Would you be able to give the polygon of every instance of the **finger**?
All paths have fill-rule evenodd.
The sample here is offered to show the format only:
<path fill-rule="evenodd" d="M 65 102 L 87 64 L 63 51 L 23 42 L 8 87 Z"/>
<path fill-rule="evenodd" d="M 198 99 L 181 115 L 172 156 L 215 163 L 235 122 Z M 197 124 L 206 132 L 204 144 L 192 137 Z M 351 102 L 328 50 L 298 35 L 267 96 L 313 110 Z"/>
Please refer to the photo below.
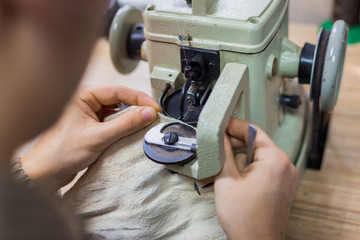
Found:
<path fill-rule="evenodd" d="M 242 153 L 238 154 L 235 157 L 236 165 L 239 172 L 242 172 L 246 166 L 246 155 L 244 154 L 240 154 Z"/>
<path fill-rule="evenodd" d="M 247 144 L 242 140 L 236 139 L 238 138 L 231 137 L 229 136 L 230 141 L 233 148 L 242 148 L 246 147 Z"/>
<path fill-rule="evenodd" d="M 80 99 L 85 102 L 91 107 L 94 112 L 99 112 L 104 105 L 111 105 L 119 103 L 123 103 L 131 105 L 148 106 L 153 107 L 157 111 L 161 111 L 160 107 L 151 97 L 144 93 L 139 91 L 122 86 L 107 86 L 103 87 L 86 87 L 80 90 Z"/>
<path fill-rule="evenodd" d="M 239 175 L 239 174 L 235 160 L 234 155 L 230 141 L 227 135 L 226 134 L 224 140 L 225 154 L 224 165 L 219 177 L 230 176 L 235 176 Z"/>
<path fill-rule="evenodd" d="M 230 136 L 238 139 L 244 141 L 247 145 L 248 141 L 248 127 L 251 123 L 247 121 L 240 119 L 232 118 L 229 123 L 227 131 Z M 272 140 L 270 138 L 260 127 L 256 126 L 257 132 L 257 133 L 255 141 L 255 148 L 271 146 L 272 147 L 276 146 Z"/>
<path fill-rule="evenodd" d="M 140 130 L 154 121 L 157 117 L 157 113 L 154 108 L 150 107 L 139 107 L 132 110 L 128 111 L 124 113 L 118 117 L 110 121 L 102 123 L 98 123 L 102 126 L 100 130 L 101 132 L 101 136 L 103 141 L 111 144 L 119 139 L 129 135 Z"/>

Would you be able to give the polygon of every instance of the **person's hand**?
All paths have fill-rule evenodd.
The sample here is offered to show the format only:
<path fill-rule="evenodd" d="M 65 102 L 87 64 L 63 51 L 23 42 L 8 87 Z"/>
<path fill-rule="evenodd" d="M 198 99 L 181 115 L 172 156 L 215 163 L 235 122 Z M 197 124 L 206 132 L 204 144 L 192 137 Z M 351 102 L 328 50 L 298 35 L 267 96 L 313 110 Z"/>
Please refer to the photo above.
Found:
<path fill-rule="evenodd" d="M 276 146 L 270 138 L 258 127 L 255 145 L 254 162 L 245 168 L 245 158 L 244 154 L 234 155 L 232 147 L 244 147 L 247 143 L 248 126 L 250 123 L 243 120 L 235 119 L 231 119 L 225 138 L 225 159 L 224 166 L 221 173 L 217 177 L 215 181 L 215 196 L 216 208 L 219 219 L 226 233 L 230 239 L 241 239 L 245 240 L 254 239 L 278 240 L 284 238 L 291 205 L 296 188 L 298 175 L 297 170 L 289 160 L 286 154 Z"/>
<path fill-rule="evenodd" d="M 145 94 L 122 86 L 110 86 L 108 87 L 85 87 L 79 90 L 68 106 L 65 110 L 60 119 L 51 129 L 45 132 L 33 149 L 22 158 L 22 165 L 24 170 L 30 178 L 38 182 L 47 184 L 52 189 L 58 189 L 72 180 L 78 172 L 86 168 L 94 162 L 106 148 L 116 141 L 141 129 L 151 123 L 156 119 L 157 115 L 156 111 L 160 111 L 160 107 L 152 98 Z M 103 118 L 103 107 L 119 103 L 143 106 L 129 111 L 110 121 L 106 122 L 102 122 Z"/>

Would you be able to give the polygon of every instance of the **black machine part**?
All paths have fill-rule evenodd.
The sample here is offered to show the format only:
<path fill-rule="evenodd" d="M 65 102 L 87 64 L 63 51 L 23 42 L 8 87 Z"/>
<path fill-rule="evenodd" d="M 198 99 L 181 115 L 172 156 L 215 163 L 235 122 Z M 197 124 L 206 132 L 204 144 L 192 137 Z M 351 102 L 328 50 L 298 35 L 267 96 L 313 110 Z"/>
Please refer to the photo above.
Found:
<path fill-rule="evenodd" d="M 327 137 L 328 130 L 331 114 L 326 112 L 321 111 L 320 107 L 321 87 L 323 75 L 323 71 L 325 62 L 325 58 L 327 46 L 330 34 L 330 31 L 321 30 L 316 54 L 315 55 L 314 69 L 312 83 L 311 91 L 311 95 L 313 102 L 312 134 L 310 145 L 310 151 L 308 157 L 307 167 L 313 169 L 321 169 L 323 158 Z"/>
<path fill-rule="evenodd" d="M 204 81 L 217 79 L 220 75 L 220 54 L 218 51 L 214 51 L 194 48 L 188 47 L 181 47 L 180 51 L 181 57 L 181 71 L 185 74 L 187 79 L 191 76 L 188 75 L 191 74 L 191 70 L 197 69 L 201 72 L 200 77 L 196 77 L 191 80 L 200 81 L 204 79 L 206 80 Z M 190 69 L 187 68 L 190 67 Z"/>
<path fill-rule="evenodd" d="M 280 95 L 280 103 L 284 106 L 291 108 L 296 109 L 300 106 L 302 102 L 301 101 L 300 96 L 296 95 L 291 95 L 284 94 Z"/>
<path fill-rule="evenodd" d="M 192 7 L 192 0 L 185 0 L 188 6 L 188 7 Z"/>
<path fill-rule="evenodd" d="M 180 49 L 181 59 L 181 70 L 184 75 L 185 82 L 181 89 L 177 89 L 169 93 L 170 87 L 167 85 L 159 101 L 165 115 L 169 116 L 195 126 L 197 123 L 201 112 L 211 92 L 214 82 L 220 75 L 220 56 L 218 51 L 213 51 L 188 47 L 183 47 Z"/>
<path fill-rule="evenodd" d="M 311 44 L 306 43 L 301 53 L 299 69 L 299 84 L 311 84 L 310 95 L 312 102 L 313 100 L 312 116 L 312 127 L 310 145 L 308 155 L 307 168 L 320 170 L 322 164 L 323 156 L 327 138 L 328 128 L 331 116 L 331 114 L 327 112 L 323 112 L 320 107 L 320 102 L 322 82 L 326 52 L 330 34 L 330 31 L 325 31 L 321 29 L 318 42 L 316 46 Z"/>
<path fill-rule="evenodd" d="M 142 45 L 145 40 L 144 31 L 145 25 L 143 24 L 137 24 L 133 26 L 130 33 L 129 34 L 127 42 L 127 53 L 129 57 L 130 58 L 134 60 L 140 60 L 142 59 L 141 54 L 141 49 Z"/>
<path fill-rule="evenodd" d="M 182 114 L 180 110 L 181 109 L 179 103 L 182 101 L 180 100 L 182 93 L 182 89 L 178 89 L 167 95 L 167 96 L 159 99 L 161 100 L 160 104 L 163 110 L 163 113 L 167 116 L 171 116 L 171 117 L 176 119 L 181 120 L 186 123 L 191 125 L 196 126 L 199 117 L 204 105 L 197 104 L 191 104 L 191 102 L 187 101 L 184 102 L 184 109 L 188 109 Z M 165 94 L 166 96 L 167 91 L 164 91 L 163 95 Z"/>
<path fill-rule="evenodd" d="M 316 47 L 317 46 L 309 43 L 305 43 L 301 53 L 298 74 L 299 83 L 302 84 L 310 84 L 310 81 L 312 72 L 312 68 L 314 61 L 314 55 Z"/>
<path fill-rule="evenodd" d="M 183 165 L 193 160 L 196 156 L 196 146 L 192 146 L 187 150 L 177 148 L 173 146 L 180 138 L 186 138 L 193 139 L 196 143 L 196 129 L 192 127 L 182 123 L 178 122 L 172 123 L 166 123 L 162 128 L 161 124 L 152 129 L 146 134 L 152 134 L 152 131 L 157 131 L 158 127 L 161 125 L 161 129 L 160 132 L 164 135 L 163 139 L 157 139 L 163 143 L 162 145 L 157 145 L 146 141 L 147 138 L 146 135 L 143 143 L 143 147 L 145 155 L 150 159 L 155 162 L 162 164 L 168 165 L 170 164 Z"/>

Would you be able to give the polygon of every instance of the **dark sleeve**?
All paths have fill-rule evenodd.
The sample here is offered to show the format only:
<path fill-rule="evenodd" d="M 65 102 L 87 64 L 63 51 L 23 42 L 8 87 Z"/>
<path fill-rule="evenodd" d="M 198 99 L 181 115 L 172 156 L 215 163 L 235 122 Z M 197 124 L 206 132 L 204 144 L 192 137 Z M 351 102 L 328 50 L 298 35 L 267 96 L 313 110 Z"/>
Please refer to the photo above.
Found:
<path fill-rule="evenodd" d="M 31 188 L 32 186 L 33 188 L 35 184 L 34 183 L 25 172 L 22 167 L 21 160 L 21 158 L 19 157 L 15 157 L 17 158 L 12 159 L 11 164 L 11 171 L 14 177 L 17 182 L 25 185 Z"/>
<path fill-rule="evenodd" d="M 0 239 L 29 240 L 68 240 L 84 240 L 83 226 L 80 219 L 74 215 L 71 209 L 63 202 L 44 191 L 35 185 L 24 173 L 19 167 L 19 163 L 13 163 L 12 165 L 16 170 L 14 173 L 18 179 L 14 180 L 13 174 L 0 168 Z M 29 185 L 33 185 L 30 189 Z"/>

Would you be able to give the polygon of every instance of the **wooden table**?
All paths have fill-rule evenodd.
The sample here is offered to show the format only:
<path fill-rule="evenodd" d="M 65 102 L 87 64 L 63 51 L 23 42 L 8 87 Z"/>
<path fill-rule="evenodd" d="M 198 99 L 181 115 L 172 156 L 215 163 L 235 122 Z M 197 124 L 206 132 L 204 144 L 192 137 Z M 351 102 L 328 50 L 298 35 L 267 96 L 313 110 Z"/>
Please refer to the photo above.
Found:
<path fill-rule="evenodd" d="M 348 47 L 341 89 L 338 104 L 334 112 L 331 124 L 327 146 L 324 158 L 323 166 L 321 171 L 306 170 L 300 182 L 292 208 L 289 221 L 288 228 L 287 239 L 322 239 L 326 240 L 333 239 L 339 240 L 346 239 L 360 239 L 360 84 L 360 44 Z M 305 26 L 292 26 L 290 33 L 290 38 L 298 44 L 303 44 L 304 41 L 315 42 L 317 27 Z"/>
<path fill-rule="evenodd" d="M 322 171 L 306 170 L 301 179 L 291 211 L 288 228 L 287 239 L 300 239 L 304 240 L 319 239 L 327 240 L 332 239 L 360 239 L 360 45 L 348 47 L 345 67 L 339 101 L 333 116 Z M 127 76 L 122 76 L 115 71 L 110 61 L 108 45 L 106 41 L 100 41 L 94 50 L 94 54 L 84 78 L 86 84 L 122 84 L 151 94 L 148 68 L 146 63 L 141 63 L 135 72 Z M 290 29 L 290 39 L 302 47 L 305 42 L 316 43 L 318 30 L 315 26 L 291 24 Z"/>

